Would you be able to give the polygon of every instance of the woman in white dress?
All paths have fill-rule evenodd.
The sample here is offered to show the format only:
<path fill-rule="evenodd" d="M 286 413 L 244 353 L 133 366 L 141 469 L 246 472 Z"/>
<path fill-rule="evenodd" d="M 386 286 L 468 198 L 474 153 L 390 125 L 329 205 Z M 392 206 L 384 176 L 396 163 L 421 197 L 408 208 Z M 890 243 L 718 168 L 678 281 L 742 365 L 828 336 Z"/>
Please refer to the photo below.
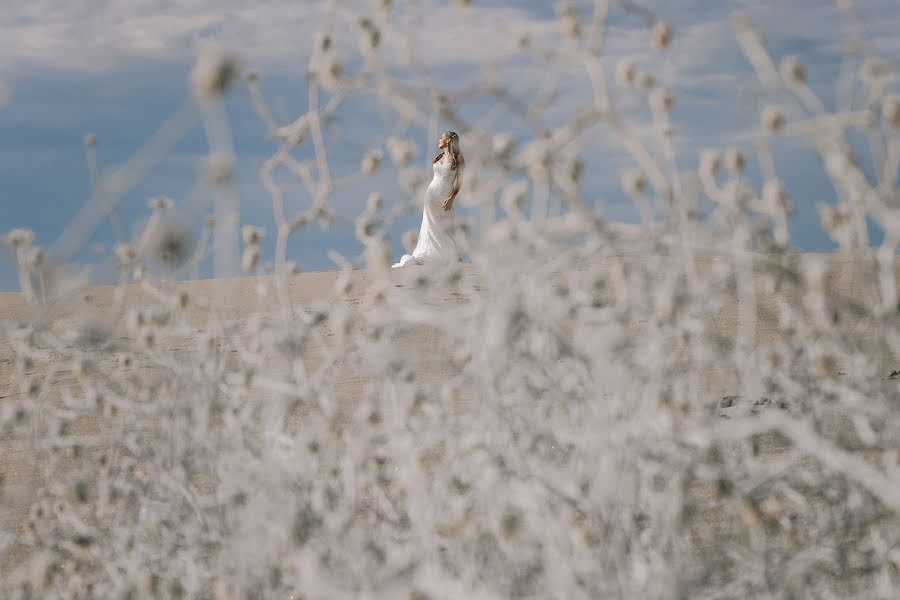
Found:
<path fill-rule="evenodd" d="M 423 217 L 416 247 L 411 254 L 406 254 L 392 267 L 402 267 L 408 264 L 422 264 L 426 262 L 438 261 L 458 262 L 459 256 L 453 236 L 454 222 L 453 203 L 461 187 L 464 167 L 464 159 L 460 149 L 458 135 L 452 131 L 446 131 L 441 137 L 437 145 L 443 150 L 433 161 L 433 179 L 425 192 Z"/>

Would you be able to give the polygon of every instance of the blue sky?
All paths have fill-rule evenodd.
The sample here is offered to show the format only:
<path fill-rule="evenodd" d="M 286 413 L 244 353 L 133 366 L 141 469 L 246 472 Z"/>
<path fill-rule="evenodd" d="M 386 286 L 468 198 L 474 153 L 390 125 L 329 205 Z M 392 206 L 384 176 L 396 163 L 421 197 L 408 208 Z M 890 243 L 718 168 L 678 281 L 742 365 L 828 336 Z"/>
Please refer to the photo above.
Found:
<path fill-rule="evenodd" d="M 82 139 L 88 131 L 98 137 L 101 170 L 108 174 L 134 154 L 164 121 L 190 98 L 186 81 L 197 47 L 211 39 L 236 52 L 244 65 L 263 75 L 263 89 L 280 124 L 289 123 L 306 109 L 305 71 L 315 36 L 325 22 L 326 2 L 295 0 L 260 2 L 176 0 L 149 3 L 142 0 L 33 0 L 6 6 L 0 16 L 0 84 L 8 100 L 0 109 L 0 232 L 19 226 L 34 229 L 39 243 L 49 247 L 91 195 Z M 694 169 L 698 150 L 705 147 L 749 146 L 764 102 L 729 25 L 729 16 L 742 10 L 764 31 L 772 55 L 799 54 L 806 64 L 812 88 L 831 106 L 848 31 L 837 4 L 820 0 L 762 1 L 655 0 L 642 3 L 675 27 L 675 41 L 668 53 L 653 52 L 643 23 L 613 0 L 605 57 L 610 72 L 627 55 L 675 90 L 677 101 L 672 115 L 682 170 Z M 495 57 L 503 81 L 514 86 L 527 60 L 513 51 L 512 34 L 529 30 L 537 41 L 553 39 L 555 12 L 551 1 L 474 1 L 466 14 L 452 2 L 428 3 L 419 14 L 398 0 L 393 10 L 400 27 L 417 27 L 418 57 L 426 71 L 447 90 L 459 90 L 484 78 L 481 54 Z M 128 237 L 147 214 L 147 197 L 169 195 L 191 219 L 206 213 L 209 190 L 197 185 L 198 166 L 209 149 L 199 124 L 128 194 L 120 209 Z M 251 107 L 249 92 L 243 82 L 228 96 L 227 105 L 238 157 L 237 175 L 242 221 L 274 230 L 270 200 L 258 180 L 257 169 L 277 148 Z M 780 172 L 799 212 L 790 225 L 793 244 L 804 251 L 834 248 L 819 227 L 815 205 L 834 200 L 834 192 L 807 143 L 786 140 L 774 146 Z M 368 102 L 354 98 L 340 109 L 338 131 L 327 140 L 334 171 L 348 173 L 356 169 L 365 150 L 377 146 L 400 125 Z M 587 197 L 603 197 L 609 218 L 634 222 L 636 213 L 619 189 L 619 169 L 630 164 L 601 128 L 580 140 L 581 152 L 590 158 L 584 184 Z M 333 248 L 351 257 L 361 250 L 350 222 L 339 218 L 327 232 L 314 227 L 293 236 L 288 255 L 310 271 L 334 268 L 327 251 Z M 897 68 L 900 64 L 900 6 L 893 0 L 857 1 L 872 46 Z M 369 191 L 382 192 L 390 205 L 404 194 L 389 170 L 338 191 L 333 200 L 339 216 L 351 218 L 360 212 Z M 581 74 L 560 71 L 560 94 L 546 114 L 548 124 L 567 121 L 589 99 L 590 87 Z M 416 162 L 425 173 L 436 150 L 431 129 L 444 130 L 448 125 L 435 119 L 433 128 L 413 126 L 402 133 L 417 144 Z M 106 264 L 91 252 L 107 253 L 117 236 L 108 222 L 103 224 L 78 260 Z M 641 97 L 624 92 L 618 105 L 640 131 L 648 116 Z M 399 239 L 404 230 L 417 227 L 419 215 L 410 210 L 390 231 L 395 257 L 403 251 Z M 11 256 L 0 251 L 0 291 L 17 288 Z M 372 12 L 374 1 L 339 2 L 339 14 Z M 458 107 L 466 118 L 476 122 L 489 105 L 475 100 Z M 517 134 L 522 125 L 501 117 L 496 125 Z M 106 282 L 112 274 L 101 267 L 96 279 Z M 585 15 L 591 2 L 575 3 Z M 405 66 L 387 61 L 401 75 Z M 460 211 L 472 210 L 461 197 Z"/>

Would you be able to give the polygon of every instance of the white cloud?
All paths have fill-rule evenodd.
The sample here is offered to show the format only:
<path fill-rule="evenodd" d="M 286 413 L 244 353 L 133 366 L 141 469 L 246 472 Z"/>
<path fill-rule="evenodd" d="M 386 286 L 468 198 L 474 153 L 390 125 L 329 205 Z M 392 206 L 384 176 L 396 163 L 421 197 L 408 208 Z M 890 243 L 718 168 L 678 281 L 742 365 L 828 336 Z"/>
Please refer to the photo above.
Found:
<path fill-rule="evenodd" d="M 290 49 L 299 43 L 307 49 L 308 41 L 295 37 L 298 32 L 307 37 L 322 14 L 322 3 L 280 0 L 253 5 L 235 0 L 200 2 L 193 0 L 169 0 L 165 2 L 149 2 L 142 0 L 107 0 L 103 2 L 61 2 L 57 0 L 31 0 L 23 3 L 9 3 L 0 22 L 0 64 L 5 71 L 14 71 L 20 68 L 49 67 L 69 69 L 100 70 L 117 67 L 135 57 L 170 59 L 189 56 L 199 39 L 213 37 L 233 42 L 237 50 L 257 51 L 267 39 L 271 57 L 290 55 Z"/>
<path fill-rule="evenodd" d="M 338 32 L 338 44 L 356 46 L 354 22 L 365 14 L 381 25 L 376 1 L 330 2 L 323 0 L 270 0 L 262 3 L 243 0 L 30 0 L 6 5 L 0 20 L 0 72 L 11 78 L 25 69 L 45 67 L 79 70 L 127 69 L 133 57 L 189 62 L 200 40 L 212 38 L 240 55 L 246 63 L 262 70 L 291 68 L 301 76 L 312 46 L 312 37 L 324 24 L 333 23 Z M 639 19 L 627 15 L 612 1 L 613 26 L 609 28 L 604 51 L 608 57 L 632 56 L 638 64 L 653 64 L 658 77 L 674 88 L 708 85 L 725 89 L 734 88 L 734 68 L 747 66 L 727 63 L 738 48 L 727 17 L 737 9 L 748 13 L 773 40 L 813 39 L 840 49 L 846 19 L 834 4 L 810 0 L 772 3 L 755 0 L 734 0 L 712 7 L 703 0 L 643 0 L 654 13 L 676 25 L 673 48 L 662 55 L 651 47 L 649 33 Z M 429 67 L 454 63 L 481 65 L 489 59 L 499 63 L 515 55 L 518 34 L 529 31 L 538 42 L 552 38 L 559 44 L 556 22 L 538 19 L 519 2 L 511 0 L 504 5 L 476 3 L 463 11 L 456 2 L 394 3 L 392 22 L 395 32 L 408 33 L 417 60 Z M 900 55 L 900 41 L 895 34 L 900 22 L 893 0 L 870 0 L 860 7 L 869 32 L 889 59 Z M 382 26 L 388 60 L 402 62 L 400 54 L 407 41 Z M 588 15 L 591 3 L 585 2 L 582 13 Z"/>
<path fill-rule="evenodd" d="M 134 57 L 184 60 L 192 55 L 199 40 L 212 38 L 237 53 L 256 66 L 291 66 L 302 69 L 311 49 L 313 36 L 324 24 L 333 22 L 340 33 L 347 34 L 360 15 L 367 15 L 377 21 L 380 11 L 370 8 L 375 3 L 335 3 L 334 19 L 329 19 L 329 2 L 317 0 L 272 0 L 267 2 L 175 0 L 148 2 L 144 0 L 108 0 L 101 2 L 46 0 L 31 0 L 7 5 L 0 20 L 0 71 L 15 72 L 20 69 L 39 67 L 85 70 L 120 68 Z M 434 3 L 419 10 L 398 6 L 392 12 L 397 30 L 414 32 L 418 58 L 428 64 L 458 61 L 477 62 L 484 56 L 502 58 L 514 52 L 514 37 L 501 34 L 541 26 L 527 12 L 514 4 L 461 10 L 456 4 Z"/>
<path fill-rule="evenodd" d="M 315 34 L 324 23 L 334 23 L 339 47 L 356 45 L 354 22 L 365 13 L 379 23 L 375 2 L 328 2 L 316 0 L 272 0 L 252 3 L 239 0 L 107 0 L 101 3 L 84 0 L 31 0 L 6 6 L 0 21 L 0 73 L 7 71 L 12 81 L 22 69 L 36 66 L 83 70 L 127 70 L 133 57 L 188 61 L 200 40 L 212 38 L 238 53 L 245 63 L 261 70 L 290 68 L 301 78 Z M 678 94 L 685 90 L 701 91 L 722 123 L 714 132 L 701 122 L 675 123 L 677 148 L 688 156 L 715 137 L 729 144 L 748 137 L 747 122 L 755 124 L 755 115 L 743 120 L 727 118 L 754 107 L 740 105 L 740 84 L 752 84 L 752 71 L 741 55 L 727 16 L 734 8 L 746 12 L 771 39 L 783 43 L 793 40 L 813 40 L 837 51 L 846 19 L 834 5 L 810 0 L 787 3 L 734 0 L 711 8 L 706 0 L 646 0 L 650 10 L 675 25 L 674 45 L 666 52 L 652 49 L 649 32 L 639 19 L 625 16 L 615 2 L 604 49 L 607 69 L 612 72 L 618 59 L 628 55 Z M 529 31 L 537 44 L 560 41 L 556 23 L 538 18 L 513 0 L 504 5 L 474 4 L 464 11 L 454 2 L 432 2 L 414 10 L 411 3 L 395 2 L 393 22 L 395 30 L 410 33 L 417 60 L 440 76 L 435 67 L 451 65 L 474 67 L 485 63 L 485 57 L 501 65 L 515 55 L 518 34 Z M 581 65 L 552 65 L 563 93 L 545 114 L 549 122 L 565 122 L 592 102 L 590 84 Z M 862 14 L 880 47 L 896 48 L 896 12 L 890 0 L 869 0 Z M 648 146 L 654 145 L 643 94 L 617 92 L 620 107 Z M 601 125 L 581 140 L 592 155 L 622 161 L 621 149 Z M 385 58 L 400 63 L 405 40 L 380 24 L 386 40 Z M 440 88 L 459 88 L 459 81 L 434 81 Z M 470 68 L 469 77 L 482 78 L 482 70 Z M 334 5 L 334 20 L 327 18 L 330 4 Z M 547 67 L 535 61 L 532 72 Z"/>

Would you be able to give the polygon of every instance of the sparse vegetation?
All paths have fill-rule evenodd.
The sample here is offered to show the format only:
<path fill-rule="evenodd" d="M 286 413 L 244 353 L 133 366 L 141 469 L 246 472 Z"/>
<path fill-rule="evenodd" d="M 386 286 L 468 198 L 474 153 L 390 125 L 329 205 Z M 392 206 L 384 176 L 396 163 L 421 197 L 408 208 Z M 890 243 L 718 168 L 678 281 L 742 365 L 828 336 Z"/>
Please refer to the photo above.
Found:
<path fill-rule="evenodd" d="M 261 72 L 242 73 L 238 59 L 220 48 L 206 47 L 189 79 L 209 133 L 211 155 L 205 176 L 217 193 L 215 214 L 202 226 L 176 221 L 177 199 L 153 197 L 143 233 L 114 251 L 121 278 L 101 315 L 92 310 L 88 281 L 65 264 L 185 122 L 180 111 L 138 161 L 99 181 L 92 203 L 46 255 L 31 232 L 15 228 L 4 238 L 18 259 L 22 294 L 32 310 L 3 320 L 0 375 L 13 383 L 0 402 L 0 450 L 32 477 L 16 488 L 0 471 L 0 501 L 12 507 L 24 488 L 30 509 L 20 529 L 0 529 L 0 596 L 7 598 L 550 598 L 897 597 L 900 580 L 900 391 L 897 387 L 898 319 L 896 247 L 900 237 L 900 129 L 892 66 L 881 57 L 867 56 L 851 78 L 858 100 L 831 113 L 809 87 L 802 56 L 772 57 L 749 20 L 737 17 L 733 28 L 765 95 L 753 148 L 709 149 L 688 175 L 676 168 L 670 112 L 678 99 L 678 84 L 629 59 L 609 72 L 602 58 L 607 3 L 599 0 L 590 15 L 563 4 L 552 37 L 510 39 L 529 68 L 577 70 L 593 91 L 552 121 L 553 97 L 539 87 L 512 90 L 487 68 L 476 95 L 521 120 L 521 133 L 495 130 L 491 118 L 474 125 L 461 116 L 468 96 L 433 82 L 417 65 L 413 37 L 387 0 L 357 14 L 335 10 L 312 47 L 307 72 L 310 109 L 282 126 L 267 105 Z M 422 196 L 420 150 L 404 131 L 390 131 L 361 155 L 357 173 L 340 173 L 329 161 L 328 130 L 350 97 L 371 96 L 400 119 L 426 128 L 437 117 L 461 133 L 471 174 L 461 196 L 481 218 L 460 224 L 459 240 L 472 264 L 391 273 L 386 240 L 395 220 Z M 361 257 L 334 256 L 341 269 L 316 301 L 298 299 L 286 240 L 336 218 L 330 199 L 341 184 L 386 171 L 396 174 L 408 197 L 397 204 L 375 195 L 362 202 L 356 232 L 366 250 Z M 260 171 L 276 219 L 274 260 L 262 257 L 263 228 L 237 223 L 233 161 L 221 95 L 246 84 L 277 147 Z M 833 257 L 792 253 L 788 199 L 768 147 L 774 136 L 801 136 L 818 152 L 840 200 L 821 207 L 821 225 L 841 248 Z M 617 179 L 645 222 L 632 227 L 608 223 L 586 198 L 580 136 L 593 127 L 607 127 L 633 162 Z M 233 314 L 235 281 L 222 278 L 206 287 L 174 284 L 211 253 L 219 275 L 250 272 L 261 309 Z M 629 0 L 620 2 L 645 20 L 647 48 L 677 53 L 678 30 Z M 655 139 L 649 146 L 617 107 L 614 92 L 645 96 Z M 310 200 L 304 211 L 290 215 L 277 173 L 294 175 Z M 864 132 L 872 159 L 854 155 L 849 130 Z M 884 230 L 884 243 L 871 248 L 866 219 Z M 394 72 L 382 57 L 389 50 L 410 60 Z"/>

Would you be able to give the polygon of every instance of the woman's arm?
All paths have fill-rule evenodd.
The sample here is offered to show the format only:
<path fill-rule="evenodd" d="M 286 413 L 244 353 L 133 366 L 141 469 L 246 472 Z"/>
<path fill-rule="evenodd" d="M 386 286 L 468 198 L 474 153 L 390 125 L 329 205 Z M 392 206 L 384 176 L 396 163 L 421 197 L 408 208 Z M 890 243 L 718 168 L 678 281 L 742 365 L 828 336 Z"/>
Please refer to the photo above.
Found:
<path fill-rule="evenodd" d="M 455 198 L 459 192 L 462 186 L 462 181 L 464 166 L 463 161 L 460 161 L 457 166 L 456 172 L 456 176 L 453 190 L 450 196 L 443 201 L 442 208 L 446 211 L 451 209 Z"/>

